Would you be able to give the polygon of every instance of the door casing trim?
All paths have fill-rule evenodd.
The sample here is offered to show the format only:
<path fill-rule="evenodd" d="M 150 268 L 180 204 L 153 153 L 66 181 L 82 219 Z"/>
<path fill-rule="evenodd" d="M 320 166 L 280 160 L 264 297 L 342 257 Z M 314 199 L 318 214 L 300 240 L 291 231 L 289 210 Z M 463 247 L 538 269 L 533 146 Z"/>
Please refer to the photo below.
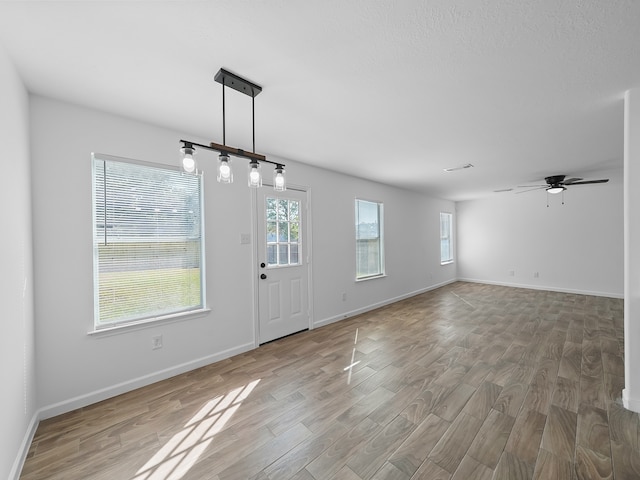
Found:
<path fill-rule="evenodd" d="M 252 284 L 253 314 L 253 336 L 254 348 L 260 347 L 259 336 L 259 288 L 258 281 L 259 277 L 258 258 L 258 221 L 260 221 L 261 217 L 258 211 L 258 189 L 251 188 L 251 199 L 252 207 L 251 212 L 252 264 Z M 308 329 L 313 331 L 314 325 L 313 291 L 312 282 L 312 257 L 312 218 L 311 188 L 303 185 L 287 184 L 287 190 L 294 190 L 305 193 L 306 197 L 306 210 L 305 214 L 306 220 L 306 237 L 309 237 L 303 242 L 306 246 L 307 278 L 307 290 L 308 318 L 309 322 Z M 270 184 L 265 182 L 262 187 L 270 187 Z"/>

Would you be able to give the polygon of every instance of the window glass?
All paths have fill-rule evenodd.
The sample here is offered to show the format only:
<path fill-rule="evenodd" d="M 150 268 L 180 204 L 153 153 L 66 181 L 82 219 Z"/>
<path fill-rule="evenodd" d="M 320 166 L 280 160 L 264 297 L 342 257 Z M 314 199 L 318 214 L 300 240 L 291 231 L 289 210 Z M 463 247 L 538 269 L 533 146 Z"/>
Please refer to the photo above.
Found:
<path fill-rule="evenodd" d="M 300 235 L 300 203 L 298 200 L 282 198 L 267 198 L 265 206 L 266 210 L 265 214 L 267 221 L 266 243 L 267 255 L 267 261 L 269 266 L 275 266 L 300 265 L 301 240 Z"/>
<path fill-rule="evenodd" d="M 202 193 L 202 176 L 184 173 L 174 168 L 140 163 L 114 157 L 93 155 L 93 177 L 94 325 L 96 330 L 123 324 L 143 321 L 204 308 L 204 282 L 201 201 Z"/>
<path fill-rule="evenodd" d="M 452 213 L 440 213 L 440 235 L 441 257 L 441 264 L 444 264 L 453 262 L 452 231 Z"/>
<path fill-rule="evenodd" d="M 384 262 L 382 218 L 382 214 L 383 204 L 364 200 L 356 199 L 355 204 L 356 248 L 356 279 L 361 279 L 376 276 L 384 275 Z"/>

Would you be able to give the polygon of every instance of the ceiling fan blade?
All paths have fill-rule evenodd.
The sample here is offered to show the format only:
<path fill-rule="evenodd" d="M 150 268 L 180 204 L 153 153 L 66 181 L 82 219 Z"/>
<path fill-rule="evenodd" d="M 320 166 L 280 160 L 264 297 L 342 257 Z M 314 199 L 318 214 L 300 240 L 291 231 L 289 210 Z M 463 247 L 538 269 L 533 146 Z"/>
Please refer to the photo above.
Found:
<path fill-rule="evenodd" d="M 540 186 L 535 187 L 537 188 L 532 188 L 528 190 L 519 191 L 514 193 L 519 194 L 525 193 L 536 190 L 540 190 L 541 189 L 546 188 L 549 186 L 547 185 L 542 185 Z"/>
<path fill-rule="evenodd" d="M 546 184 L 545 185 L 539 184 L 541 185 L 528 185 L 518 186 L 515 188 L 538 188 L 547 187 L 550 185 Z"/>
<path fill-rule="evenodd" d="M 571 185 L 578 185 L 593 184 L 606 183 L 610 180 L 608 179 L 598 179 L 600 180 L 596 180 L 580 181 L 571 183 Z"/>
<path fill-rule="evenodd" d="M 563 182 L 565 185 L 569 185 L 583 180 L 583 178 L 571 178 L 569 179 L 568 179 Z"/>

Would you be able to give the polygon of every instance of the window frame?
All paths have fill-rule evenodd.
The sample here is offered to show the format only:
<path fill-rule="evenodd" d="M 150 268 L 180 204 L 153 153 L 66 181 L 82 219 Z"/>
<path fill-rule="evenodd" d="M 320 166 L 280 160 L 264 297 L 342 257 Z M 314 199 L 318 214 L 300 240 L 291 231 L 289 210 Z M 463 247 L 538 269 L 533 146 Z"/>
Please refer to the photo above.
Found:
<path fill-rule="evenodd" d="M 439 233 L 440 231 L 440 265 L 446 265 L 454 263 L 454 250 L 453 217 L 453 213 L 447 212 L 440 212 Z M 447 259 L 443 259 L 443 241 L 446 241 L 448 247 L 449 255 Z M 443 218 L 448 218 L 448 231 L 443 236 Z"/>
<path fill-rule="evenodd" d="M 384 206 L 383 202 L 356 197 L 354 204 L 354 225 L 355 233 L 354 237 L 355 241 L 355 280 L 356 282 L 379 278 L 386 276 L 385 269 L 384 234 Z M 378 272 L 371 274 L 359 274 L 360 266 L 360 259 L 358 241 L 360 240 L 359 235 L 358 223 L 359 219 L 359 202 L 364 202 L 370 204 L 375 204 L 377 208 L 377 223 L 378 229 L 377 233 L 378 249 Z"/>
<path fill-rule="evenodd" d="M 92 233 L 93 267 L 93 304 L 92 329 L 87 333 L 92 334 L 112 333 L 120 331 L 141 328 L 150 324 L 166 323 L 199 316 L 209 311 L 207 307 L 206 294 L 205 230 L 204 219 L 204 183 L 202 173 L 192 174 L 186 174 L 177 166 L 120 157 L 98 153 L 92 153 L 91 170 L 92 196 Z M 97 210 L 98 197 L 96 191 L 98 187 L 97 168 L 101 168 L 101 162 L 117 162 L 136 166 L 152 168 L 197 177 L 199 212 L 198 225 L 199 253 L 196 249 L 199 265 L 199 278 L 200 288 L 199 303 L 180 307 L 171 311 L 161 312 L 147 311 L 134 317 L 125 319 L 116 319 L 112 321 L 100 319 L 100 310 L 99 297 L 100 293 L 99 250 L 100 241 L 107 236 L 99 234 L 97 226 L 99 220 Z"/>

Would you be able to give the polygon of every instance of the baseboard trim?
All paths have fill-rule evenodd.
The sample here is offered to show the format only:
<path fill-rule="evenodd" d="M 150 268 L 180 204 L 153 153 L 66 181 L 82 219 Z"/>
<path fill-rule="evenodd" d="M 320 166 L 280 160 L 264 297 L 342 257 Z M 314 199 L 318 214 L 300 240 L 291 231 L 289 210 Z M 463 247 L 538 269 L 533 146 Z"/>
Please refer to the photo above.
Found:
<path fill-rule="evenodd" d="M 254 349 L 256 345 L 252 342 L 223 351 L 162 370 L 88 393 L 44 407 L 39 410 L 39 419 L 45 419 L 99 402 L 104 400 L 172 377 L 231 357 Z"/>
<path fill-rule="evenodd" d="M 24 436 L 19 450 L 8 477 L 9 480 L 19 480 L 29 449 L 35 435 L 40 419 L 38 410 L 33 415 Z"/>
<path fill-rule="evenodd" d="M 439 288 L 457 281 L 455 278 L 441 283 L 430 286 L 405 294 L 388 299 L 337 315 L 314 322 L 313 327 L 318 328 L 364 313 L 368 312 L 387 305 Z"/>
<path fill-rule="evenodd" d="M 603 297 L 612 298 L 623 299 L 624 295 L 619 293 L 590 291 L 585 290 L 573 289 L 541 285 L 534 285 L 505 282 L 467 278 L 458 278 L 457 281 L 493 285 L 516 288 L 520 288 L 555 292 Z"/>

